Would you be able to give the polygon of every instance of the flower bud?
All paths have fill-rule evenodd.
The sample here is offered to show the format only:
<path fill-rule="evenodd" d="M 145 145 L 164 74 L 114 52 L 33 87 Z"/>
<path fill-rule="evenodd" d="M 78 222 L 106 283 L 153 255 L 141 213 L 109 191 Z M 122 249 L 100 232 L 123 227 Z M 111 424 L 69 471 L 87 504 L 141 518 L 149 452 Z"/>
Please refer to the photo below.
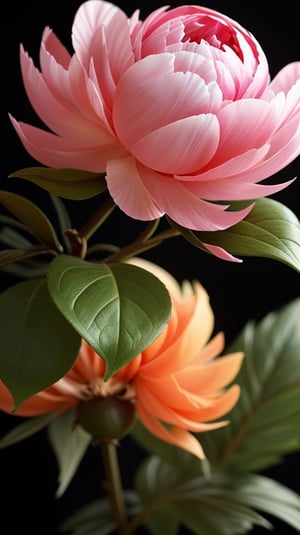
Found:
<path fill-rule="evenodd" d="M 95 438 L 106 438 L 119 440 L 129 433 L 134 424 L 135 418 L 135 404 L 129 400 L 122 400 L 115 397 L 96 397 L 89 401 L 80 401 L 77 407 L 77 415 L 76 422 Z"/>

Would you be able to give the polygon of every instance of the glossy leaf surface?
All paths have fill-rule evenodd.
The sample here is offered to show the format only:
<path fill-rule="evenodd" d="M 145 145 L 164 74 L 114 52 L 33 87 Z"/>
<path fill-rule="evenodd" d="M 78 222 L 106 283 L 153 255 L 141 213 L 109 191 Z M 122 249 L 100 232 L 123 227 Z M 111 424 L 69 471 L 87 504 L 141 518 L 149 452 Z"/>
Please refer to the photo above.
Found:
<path fill-rule="evenodd" d="M 48 280 L 50 293 L 55 303 L 70 323 L 77 331 L 95 350 L 104 360 L 106 364 L 106 378 L 108 378 L 142 351 L 159 335 L 169 319 L 171 305 L 169 295 L 164 285 L 149 272 L 135 266 L 123 263 L 108 264 L 97 264 L 89 262 L 68 255 L 60 255 L 53 260 L 50 266 Z"/>
<path fill-rule="evenodd" d="M 228 427 L 216 430 L 212 433 L 203 433 L 198 437 L 213 467 L 230 466 L 247 471 L 260 470 L 279 463 L 285 454 L 300 450 L 300 298 L 269 314 L 256 325 L 250 321 L 226 352 L 244 351 L 245 356 L 243 365 L 235 381 L 241 386 L 241 396 L 235 407 L 228 415 L 230 423 Z"/>
<path fill-rule="evenodd" d="M 198 232 L 182 228 L 171 221 L 171 225 L 180 230 L 185 239 L 202 250 L 206 250 L 205 244 L 209 244 L 224 249 L 233 255 L 238 256 L 249 256 L 270 258 L 283 263 L 300 272 L 300 222 L 294 213 L 284 205 L 272 199 L 266 198 L 256 200 L 254 208 L 244 220 L 228 229 L 223 231 L 207 232 Z"/>
<path fill-rule="evenodd" d="M 0 203 L 25 225 L 28 230 L 42 243 L 47 245 L 58 251 L 62 251 L 62 247 L 59 241 L 55 231 L 51 223 L 48 218 L 37 205 L 24 197 L 11 192 L 0 190 Z"/>
<path fill-rule="evenodd" d="M 41 278 L 29 281 L 23 281 L 14 285 L 0 294 L 0 377 L 14 396 L 15 409 L 27 398 L 54 383 L 70 369 L 78 354 L 81 341 L 80 337 L 59 311 L 49 296 L 46 279 Z"/>
<path fill-rule="evenodd" d="M 106 182 L 103 174 L 99 174 L 73 169 L 58 169 L 42 167 L 29 167 L 14 172 L 9 176 L 27 180 L 39 186 L 49 192 L 61 197 L 73 200 L 83 200 L 97 195 L 106 189 Z"/>

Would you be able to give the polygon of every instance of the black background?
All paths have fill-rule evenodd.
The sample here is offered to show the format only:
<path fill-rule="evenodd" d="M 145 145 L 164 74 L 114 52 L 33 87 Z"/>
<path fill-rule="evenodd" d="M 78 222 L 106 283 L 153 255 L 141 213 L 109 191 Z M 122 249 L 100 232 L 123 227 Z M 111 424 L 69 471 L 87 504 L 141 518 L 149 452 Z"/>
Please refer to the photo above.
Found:
<path fill-rule="evenodd" d="M 178 278 L 199 279 L 209 292 L 216 319 L 216 331 L 223 330 L 229 343 L 250 318 L 257 320 L 299 296 L 299 274 L 282 264 L 266 259 L 245 258 L 242 264 L 227 263 L 203 254 L 180 239 L 165 244 L 147 255 L 151 259 L 161 264 Z M 90 448 L 70 488 L 60 500 L 54 500 L 57 474 L 56 462 L 45 433 L 41 432 L 22 443 L 2 451 L 0 455 L 1 493 L 1 524 L 6 527 L 3 533 L 12 534 L 24 532 L 33 535 L 54 535 L 58 523 L 79 506 L 95 498 L 101 493 L 102 473 L 100 454 L 96 448 Z M 81 1 L 50 1 L 6 2 L 1 14 L 2 64 L 1 85 L 2 93 L 1 116 L 2 137 L 1 174 L 2 188 L 37 196 L 42 203 L 45 198 L 45 194 L 30 186 L 6 180 L 7 175 L 17 169 L 36 164 L 25 152 L 8 120 L 7 113 L 11 112 L 17 119 L 37 123 L 23 90 L 19 67 L 19 42 L 36 61 L 42 32 L 46 25 L 50 26 L 71 52 L 70 34 L 73 17 Z M 272 77 L 286 64 L 299 59 L 299 25 L 294 2 L 285 1 L 282 9 L 278 10 L 269 2 L 251 3 L 245 7 L 243 2 L 202 1 L 202 5 L 221 11 L 235 19 L 254 34 L 262 46 L 268 58 Z M 299 454 L 290 454 L 282 464 L 265 473 L 299 492 Z M 122 444 L 119 451 L 125 484 L 130 484 L 130 477 L 140 459 L 139 453 L 128 438 Z M 299 179 L 292 186 L 273 197 L 289 206 L 299 216 Z M 118 1 L 118 5 L 130 15 L 135 9 L 140 9 L 142 18 L 152 10 L 164 4 L 153 0 L 147 3 Z M 119 213 L 113 227 L 107 228 L 112 238 L 122 245 L 122 237 L 129 235 L 131 227 L 127 229 L 123 216 Z M 70 207 L 75 226 L 82 223 L 92 207 L 97 205 L 93 201 L 86 204 L 87 210 Z M 300 174 L 299 158 L 277 175 L 280 180 L 289 179 Z M 1 435 L 16 424 L 16 418 L 1 413 Z M 296 532 L 279 521 L 272 519 L 276 534 L 291 534 Z M 1 288 L 13 282 L 6 274 L 0 274 Z M 253 534 L 267 533 L 264 529 L 254 528 Z M 173 7 L 181 4 L 174 1 L 169 3 Z"/>

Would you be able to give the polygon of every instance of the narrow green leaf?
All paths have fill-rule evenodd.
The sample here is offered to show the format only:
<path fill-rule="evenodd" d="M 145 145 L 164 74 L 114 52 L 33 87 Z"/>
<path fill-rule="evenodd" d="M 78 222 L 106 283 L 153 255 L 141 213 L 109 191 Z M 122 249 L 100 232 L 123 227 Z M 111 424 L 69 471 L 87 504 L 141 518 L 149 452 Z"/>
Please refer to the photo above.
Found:
<path fill-rule="evenodd" d="M 40 167 L 31 167 L 16 171 L 9 175 L 10 178 L 19 178 L 27 180 L 39 186 L 49 192 L 61 197 L 73 200 L 81 200 L 93 197 L 104 191 L 107 188 L 104 173 L 94 173 L 73 169 L 59 169 Z"/>
<path fill-rule="evenodd" d="M 69 411 L 62 414 L 51 421 L 48 430 L 49 439 L 57 459 L 59 469 L 58 488 L 56 492 L 56 497 L 61 497 L 71 482 L 82 460 L 91 441 L 92 437 L 80 426 L 76 426 L 76 415 L 73 411 Z"/>
<path fill-rule="evenodd" d="M 172 511 L 169 507 L 165 506 L 159 509 L 154 511 L 151 515 L 146 517 L 144 524 L 152 535 L 156 535 L 160 533 L 164 535 L 179 535 L 180 531 L 179 532 L 180 527 L 179 522 L 175 515 L 172 514 Z"/>
<path fill-rule="evenodd" d="M 68 229 L 72 229 L 72 225 L 68 210 L 61 199 L 54 194 L 50 194 L 50 198 L 54 207 L 56 214 L 61 234 L 61 239 L 63 243 L 64 249 L 69 253 L 71 253 L 71 249 L 69 240 L 65 237 L 65 231 Z"/>
<path fill-rule="evenodd" d="M 244 362 L 235 382 L 241 385 L 241 396 L 236 406 L 228 415 L 230 425 L 225 428 L 215 430 L 211 433 L 201 433 L 200 439 L 205 452 L 212 464 L 216 467 L 227 465 L 234 466 L 239 470 L 253 471 L 277 464 L 285 454 L 300 449 L 300 297 L 276 311 L 269 314 L 256 325 L 252 322 L 248 323 L 234 342 L 227 348 L 225 352 L 243 351 L 245 355 Z"/>
<path fill-rule="evenodd" d="M 24 224 L 12 217 L 3 215 L 0 215 L 0 224 L 3 225 L 0 231 L 0 241 L 4 244 L 10 247 L 24 247 L 31 246 L 32 242 L 25 238 L 24 233 L 30 233 L 26 226 Z"/>
<path fill-rule="evenodd" d="M 279 483 L 267 477 L 259 475 L 252 474 L 245 476 L 234 475 L 232 485 L 229 480 L 229 486 L 234 487 L 230 489 L 231 494 L 238 492 L 240 501 L 255 508 L 280 519 L 294 528 L 299 531 L 300 525 L 300 496 L 290 489 Z"/>
<path fill-rule="evenodd" d="M 170 514 L 176 518 L 182 524 L 188 527 L 193 534 L 204 535 L 210 534 L 217 535 L 236 535 L 246 533 L 256 524 L 270 529 L 271 524 L 255 510 L 256 503 L 252 506 L 251 496 L 248 503 L 246 493 L 240 500 L 240 490 L 249 482 L 234 473 L 228 475 L 222 474 L 216 474 L 209 478 L 194 476 L 186 473 L 182 466 L 175 466 L 165 462 L 157 457 L 149 457 L 138 470 L 135 483 L 136 488 L 144 504 L 145 510 L 144 515 L 145 519 L 157 509 L 165 508 L 167 504 L 171 510 Z M 295 503 L 290 502 L 289 507 L 294 513 Z"/>
<path fill-rule="evenodd" d="M 1 229 L 0 234 L 0 242 L 4 245 L 8 246 L 10 248 L 21 248 L 25 249 L 29 247 L 32 247 L 34 244 L 28 240 L 23 235 L 16 231 L 12 228 L 8 227 L 5 227 Z"/>
<path fill-rule="evenodd" d="M 195 246 L 206 251 L 205 244 L 215 245 L 224 249 L 233 255 L 244 256 L 264 257 L 273 259 L 281 262 L 300 272 L 300 222 L 294 213 L 284 205 L 279 202 L 269 198 L 263 198 L 255 201 L 255 206 L 247 217 L 239 223 L 226 230 L 211 232 L 199 232 L 181 228 L 171 221 L 171 225 L 179 229 L 184 238 Z"/>
<path fill-rule="evenodd" d="M 7 433 L 0 439 L 0 449 L 3 449 L 7 447 L 17 443 L 29 437 L 46 427 L 49 423 L 57 415 L 56 411 L 53 411 L 34 417 L 27 418 L 21 423 L 17 425 Z"/>
<path fill-rule="evenodd" d="M 106 497 L 90 503 L 78 510 L 71 516 L 63 522 L 59 529 L 60 532 L 70 532 L 74 535 L 105 535 L 111 533 L 115 533 L 116 529 L 116 525 L 112 516 L 112 512 L 110 500 Z M 127 512 L 129 517 L 139 512 L 140 512 L 141 506 L 139 498 L 135 492 L 125 490 L 123 493 L 124 500 Z"/>
<path fill-rule="evenodd" d="M 155 277 L 151 273 L 136 266 L 122 263 L 108 264 L 96 264 L 66 255 L 58 255 L 50 265 L 48 276 L 49 291 L 55 303 L 66 318 L 78 332 L 94 349 L 104 360 L 106 364 L 106 378 L 108 378 L 150 345 L 161 332 L 168 321 L 171 307 L 169 295 L 164 285 Z"/>
<path fill-rule="evenodd" d="M 65 374 L 72 366 L 79 352 L 81 338 L 59 311 L 49 296 L 46 279 L 39 279 L 30 281 L 21 281 L 0 294 L 0 377 L 14 396 L 15 409 L 27 398 L 52 384 Z"/>
<path fill-rule="evenodd" d="M 32 246 L 34 247 L 23 249 L 7 249 L 0 251 L 0 266 L 6 265 L 6 264 L 18 262 L 23 260 L 29 258 L 43 254 L 49 253 L 49 249 L 42 246 Z"/>
<path fill-rule="evenodd" d="M 46 276 L 48 271 L 48 262 L 42 262 L 39 258 L 39 261 L 35 261 L 28 258 L 21 262 L 17 263 L 5 264 L 1 266 L 0 270 L 20 279 L 25 280 L 39 278 Z"/>
<path fill-rule="evenodd" d="M 14 193 L 2 190 L 0 192 L 0 203 L 25 225 L 40 242 L 47 245 L 56 251 L 62 251 L 62 247 L 59 241 L 55 231 L 51 223 L 45 214 L 35 204 L 24 197 Z"/>

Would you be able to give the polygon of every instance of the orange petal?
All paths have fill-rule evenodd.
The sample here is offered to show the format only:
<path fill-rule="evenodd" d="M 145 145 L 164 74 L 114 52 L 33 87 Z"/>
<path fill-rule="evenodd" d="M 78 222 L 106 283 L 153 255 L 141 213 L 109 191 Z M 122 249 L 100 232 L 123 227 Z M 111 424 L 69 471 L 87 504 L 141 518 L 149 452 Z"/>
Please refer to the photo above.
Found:
<path fill-rule="evenodd" d="M 243 352 L 238 352 L 214 360 L 206 365 L 199 366 L 195 365 L 184 368 L 176 374 L 176 379 L 180 388 L 193 392 L 198 392 L 203 396 L 207 393 L 212 393 L 217 390 L 221 389 L 231 382 L 237 375 L 241 366 L 243 358 Z"/>
<path fill-rule="evenodd" d="M 185 430 L 175 427 L 169 430 L 168 430 L 156 419 L 137 402 L 137 411 L 143 423 L 148 430 L 162 440 L 178 447 L 191 453 L 201 459 L 205 458 L 203 450 L 200 444 L 195 436 Z"/>

